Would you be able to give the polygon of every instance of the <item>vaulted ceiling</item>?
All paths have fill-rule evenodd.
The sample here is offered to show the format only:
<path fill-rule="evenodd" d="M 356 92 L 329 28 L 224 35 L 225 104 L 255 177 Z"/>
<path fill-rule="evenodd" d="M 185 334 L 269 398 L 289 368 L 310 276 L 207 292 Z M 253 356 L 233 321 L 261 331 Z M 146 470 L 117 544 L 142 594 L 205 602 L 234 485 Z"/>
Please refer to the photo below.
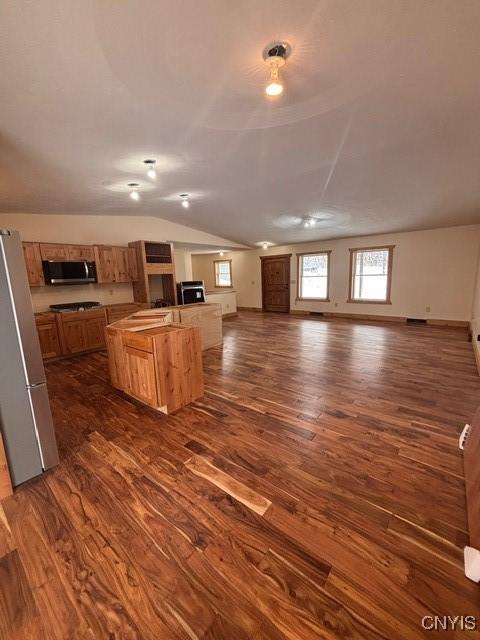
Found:
<path fill-rule="evenodd" d="M 0 4 L 0 207 L 3 212 L 130 214 L 153 215 L 249 244 L 265 240 L 277 243 L 480 222 L 480 46 L 479 42 L 480 4 L 477 0 L 166 0 L 50 0 L 43 2 L 8 0 Z M 264 46 L 277 39 L 289 41 L 293 51 L 283 71 L 285 90 L 281 97 L 269 100 L 264 93 L 267 71 L 261 56 Z M 145 177 L 143 159 L 157 158 L 158 178 L 154 184 Z M 128 198 L 127 182 L 140 182 L 141 199 L 137 204 Z M 181 208 L 178 193 L 191 193 L 191 208 Z M 310 215 L 318 220 L 314 228 L 304 229 L 301 222 Z"/>

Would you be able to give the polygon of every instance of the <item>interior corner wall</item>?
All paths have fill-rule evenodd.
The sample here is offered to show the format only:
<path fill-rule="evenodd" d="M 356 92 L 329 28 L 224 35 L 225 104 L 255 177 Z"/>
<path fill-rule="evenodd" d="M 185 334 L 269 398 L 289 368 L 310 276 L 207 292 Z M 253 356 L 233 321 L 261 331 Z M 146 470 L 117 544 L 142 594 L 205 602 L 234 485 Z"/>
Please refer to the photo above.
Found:
<path fill-rule="evenodd" d="M 406 317 L 470 322 L 472 315 L 473 294 L 479 253 L 480 235 L 480 224 L 437 229 L 329 240 L 294 245 L 270 247 L 267 252 L 260 249 L 230 252 L 224 257 L 232 260 L 233 287 L 237 293 L 237 303 L 239 307 L 262 308 L 260 256 L 291 253 L 291 309 L 295 310 Z M 349 273 L 349 248 L 376 246 L 395 245 L 393 257 L 391 304 L 348 303 Z M 317 251 L 331 250 L 330 277 L 330 302 L 302 301 L 296 300 L 297 284 L 297 253 Z M 206 280 L 207 289 L 213 290 L 213 260 L 218 259 L 218 255 L 192 256 L 193 277 Z"/>

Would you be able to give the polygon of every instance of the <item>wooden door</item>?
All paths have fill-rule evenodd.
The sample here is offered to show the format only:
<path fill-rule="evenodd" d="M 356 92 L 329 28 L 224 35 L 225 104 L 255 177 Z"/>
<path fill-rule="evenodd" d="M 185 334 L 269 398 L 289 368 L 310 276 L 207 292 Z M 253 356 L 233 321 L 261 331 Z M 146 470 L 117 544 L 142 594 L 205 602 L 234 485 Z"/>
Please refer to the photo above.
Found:
<path fill-rule="evenodd" d="M 104 316 L 103 317 L 85 318 L 85 323 L 86 349 L 91 349 L 102 348 L 106 346 L 105 337 L 106 320 Z"/>
<path fill-rule="evenodd" d="M 115 282 L 120 283 L 124 283 L 132 281 L 129 274 L 129 249 L 126 247 L 114 247 L 114 256 L 115 278 Z"/>
<path fill-rule="evenodd" d="M 262 257 L 262 307 L 263 311 L 283 312 L 287 314 L 290 310 L 290 253 L 285 255 Z"/>
<path fill-rule="evenodd" d="M 95 259 L 97 275 L 97 281 L 100 283 L 111 283 L 115 282 L 115 264 L 114 247 L 101 245 L 101 246 L 94 246 Z"/>
<path fill-rule="evenodd" d="M 40 252 L 40 246 L 38 243 L 30 242 L 23 242 L 22 244 L 27 272 L 28 280 L 30 286 L 41 286 L 45 285 L 42 264 L 42 260 Z"/>
<path fill-rule="evenodd" d="M 155 369 L 155 362 L 153 353 L 146 352 L 141 350 L 126 346 L 124 348 L 125 368 L 127 376 L 127 392 L 137 398 L 154 407 L 158 406 Z"/>
<path fill-rule="evenodd" d="M 52 358 L 61 355 L 61 350 L 59 336 L 56 322 L 53 320 L 52 322 L 48 322 L 37 324 L 37 328 L 39 339 L 42 356 L 44 358 Z"/>

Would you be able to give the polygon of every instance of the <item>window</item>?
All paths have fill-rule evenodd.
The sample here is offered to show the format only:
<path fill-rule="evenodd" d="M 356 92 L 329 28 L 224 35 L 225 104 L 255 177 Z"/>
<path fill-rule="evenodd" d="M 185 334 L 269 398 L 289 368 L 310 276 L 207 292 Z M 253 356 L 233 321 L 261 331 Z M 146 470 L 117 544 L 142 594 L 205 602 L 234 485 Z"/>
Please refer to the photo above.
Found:
<path fill-rule="evenodd" d="M 232 275 L 231 260 L 215 260 L 214 263 L 215 287 L 232 287 Z"/>
<path fill-rule="evenodd" d="M 394 246 L 388 246 L 386 247 L 377 247 L 350 249 L 350 281 L 349 302 L 373 302 L 390 304 L 390 297 L 392 266 L 393 250 Z"/>
<path fill-rule="evenodd" d="M 328 301 L 329 287 L 329 273 L 330 251 L 326 251 L 313 254 L 298 254 L 298 299 L 307 299 Z"/>

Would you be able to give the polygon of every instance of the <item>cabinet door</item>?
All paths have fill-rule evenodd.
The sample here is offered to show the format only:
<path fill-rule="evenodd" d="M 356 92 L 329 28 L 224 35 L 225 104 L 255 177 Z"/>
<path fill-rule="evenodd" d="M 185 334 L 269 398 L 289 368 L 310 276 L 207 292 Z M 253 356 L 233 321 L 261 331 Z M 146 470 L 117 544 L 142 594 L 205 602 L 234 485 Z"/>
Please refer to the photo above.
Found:
<path fill-rule="evenodd" d="M 77 320 L 63 321 L 62 326 L 63 340 L 65 353 L 76 353 L 84 351 L 88 348 L 86 345 L 87 344 L 85 327 L 85 321 L 80 319 Z"/>
<path fill-rule="evenodd" d="M 45 323 L 37 325 L 37 329 L 38 333 L 42 356 L 44 358 L 50 358 L 61 355 L 61 349 L 57 326 L 55 322 Z"/>
<path fill-rule="evenodd" d="M 88 318 L 84 321 L 85 325 L 86 343 L 86 349 L 104 348 L 106 344 L 105 339 L 105 333 L 106 321 L 104 317 L 99 318 Z"/>
<path fill-rule="evenodd" d="M 130 282 L 131 280 L 129 274 L 128 248 L 124 247 L 113 247 L 114 255 L 115 277 L 115 282 L 121 283 Z"/>
<path fill-rule="evenodd" d="M 128 260 L 129 276 L 130 280 L 134 282 L 138 280 L 137 253 L 135 247 L 128 247 Z"/>
<path fill-rule="evenodd" d="M 115 282 L 115 266 L 114 247 L 101 245 L 94 247 L 95 260 L 97 273 L 97 281 L 100 283 L 111 283 Z"/>
<path fill-rule="evenodd" d="M 67 254 L 68 260 L 73 261 L 82 261 L 80 260 L 93 261 L 94 259 L 94 254 L 93 247 L 88 245 L 67 245 Z"/>
<path fill-rule="evenodd" d="M 30 286 L 44 286 L 44 280 L 41 255 L 40 252 L 40 247 L 38 243 L 28 242 L 24 242 L 22 243 L 28 279 Z"/>
<path fill-rule="evenodd" d="M 67 251 L 67 245 L 61 244 L 45 243 L 41 243 L 40 248 L 41 256 L 42 260 L 55 260 L 64 261 L 68 260 Z"/>
<path fill-rule="evenodd" d="M 127 378 L 127 392 L 151 406 L 157 407 L 157 396 L 154 355 L 153 354 L 130 347 L 124 347 L 125 367 Z"/>

